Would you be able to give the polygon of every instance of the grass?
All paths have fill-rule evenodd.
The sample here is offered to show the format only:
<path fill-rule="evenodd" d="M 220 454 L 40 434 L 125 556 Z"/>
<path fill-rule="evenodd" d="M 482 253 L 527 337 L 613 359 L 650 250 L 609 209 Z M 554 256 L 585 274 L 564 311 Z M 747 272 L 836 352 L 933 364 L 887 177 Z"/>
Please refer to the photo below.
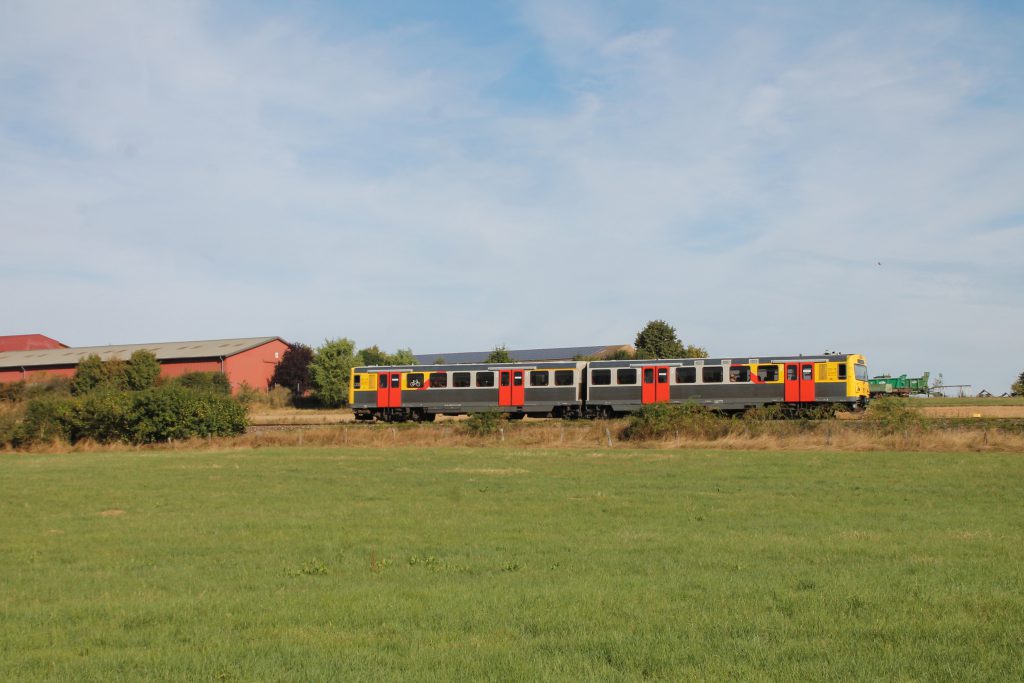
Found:
<path fill-rule="evenodd" d="M 915 405 L 923 407 L 928 406 L 938 407 L 947 406 L 1024 406 L 1024 397 L 961 397 L 916 397 L 907 400 L 915 401 Z"/>
<path fill-rule="evenodd" d="M 261 449 L 224 452 L 159 451 L 0 456 L 0 680 L 640 680 L 1019 680 L 1023 677 L 1024 607 L 1024 459 L 1018 454 L 751 452 L 639 450 L 395 449 Z"/>

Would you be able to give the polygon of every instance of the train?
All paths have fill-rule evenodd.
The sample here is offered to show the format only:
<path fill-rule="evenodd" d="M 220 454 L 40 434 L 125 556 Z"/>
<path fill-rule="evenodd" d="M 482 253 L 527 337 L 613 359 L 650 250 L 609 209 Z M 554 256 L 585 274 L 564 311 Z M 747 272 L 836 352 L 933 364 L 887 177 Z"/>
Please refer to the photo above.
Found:
<path fill-rule="evenodd" d="M 348 401 L 358 421 L 432 421 L 439 415 L 459 415 L 489 411 L 505 412 L 510 419 L 529 417 L 581 418 L 616 417 L 639 411 L 646 405 L 660 403 L 692 403 L 734 415 L 755 407 L 779 405 L 787 412 L 800 413 L 813 409 L 857 411 L 866 407 L 870 394 L 866 361 L 864 355 L 830 353 L 817 356 L 763 356 L 755 357 L 568 361 L 382 366 L 357 366 L 350 371 Z"/>

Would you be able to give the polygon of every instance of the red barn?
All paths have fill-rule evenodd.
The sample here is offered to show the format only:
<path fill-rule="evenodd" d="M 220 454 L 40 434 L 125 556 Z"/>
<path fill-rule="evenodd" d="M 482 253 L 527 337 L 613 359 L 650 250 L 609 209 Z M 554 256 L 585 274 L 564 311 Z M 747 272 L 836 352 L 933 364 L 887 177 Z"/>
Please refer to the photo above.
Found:
<path fill-rule="evenodd" d="M 27 334 L 23 335 L 16 335 L 0 336 L 0 352 L 14 351 L 67 348 L 67 346 L 58 341 L 44 335 L 38 334 Z"/>
<path fill-rule="evenodd" d="M 70 348 L 66 347 L 4 351 L 0 352 L 0 382 L 16 382 L 49 375 L 69 377 L 74 375 L 78 363 L 86 357 L 94 354 L 105 360 L 128 360 L 133 352 L 143 349 L 153 353 L 161 364 L 161 376 L 172 377 L 191 372 L 221 371 L 227 375 L 234 391 L 244 384 L 256 389 L 267 390 L 276 365 L 290 345 L 279 337 L 250 338 Z"/>

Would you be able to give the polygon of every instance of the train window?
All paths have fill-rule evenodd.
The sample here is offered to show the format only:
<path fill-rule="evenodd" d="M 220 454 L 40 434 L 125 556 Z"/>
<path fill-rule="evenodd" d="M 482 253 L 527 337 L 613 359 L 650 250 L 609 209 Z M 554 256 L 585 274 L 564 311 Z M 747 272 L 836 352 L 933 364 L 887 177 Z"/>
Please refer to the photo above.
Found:
<path fill-rule="evenodd" d="M 730 369 L 730 382 L 738 383 L 750 382 L 750 374 L 749 367 L 745 366 L 732 366 Z"/>
<path fill-rule="evenodd" d="M 523 386 L 523 382 L 524 378 L 523 377 L 524 373 L 521 371 L 513 371 L 512 376 L 513 386 Z"/>
<path fill-rule="evenodd" d="M 724 369 L 720 366 L 706 366 L 702 368 L 702 381 L 705 383 L 720 383 L 724 381 Z"/>
<path fill-rule="evenodd" d="M 618 369 L 616 375 L 616 383 L 620 385 L 635 385 L 637 382 L 637 373 L 636 369 Z"/>
<path fill-rule="evenodd" d="M 654 370 L 651 368 L 645 368 L 643 374 L 643 384 L 654 384 Z"/>
<path fill-rule="evenodd" d="M 657 380 L 659 384 L 664 384 L 668 383 L 668 368 L 658 368 L 657 373 L 658 378 Z"/>
<path fill-rule="evenodd" d="M 511 373 L 507 372 L 501 372 L 500 375 L 501 375 L 500 380 L 500 385 L 504 387 L 510 386 L 511 381 L 510 376 Z"/>
<path fill-rule="evenodd" d="M 607 369 L 596 369 L 592 371 L 591 378 L 591 385 L 611 385 L 611 371 Z"/>
<path fill-rule="evenodd" d="M 766 382 L 773 382 L 778 380 L 779 376 L 779 370 L 777 365 L 759 365 L 757 371 L 757 375 L 760 380 Z"/>
<path fill-rule="evenodd" d="M 470 372 L 454 372 L 452 380 L 452 386 L 458 388 L 471 386 L 470 377 Z"/>
<path fill-rule="evenodd" d="M 482 371 L 476 373 L 476 387 L 494 387 L 494 373 L 491 371 Z"/>
<path fill-rule="evenodd" d="M 430 388 L 445 388 L 448 384 L 448 378 L 446 373 L 441 372 L 441 373 L 436 372 L 430 374 L 429 381 Z"/>
<path fill-rule="evenodd" d="M 410 388 L 420 388 L 424 386 L 424 373 L 411 373 L 407 375 L 407 386 Z"/>
<path fill-rule="evenodd" d="M 554 372 L 554 382 L 556 386 L 570 386 L 574 384 L 574 372 L 571 370 L 559 370 Z"/>
<path fill-rule="evenodd" d="M 391 388 L 400 388 L 401 375 L 399 373 L 395 373 L 391 375 Z"/>
<path fill-rule="evenodd" d="M 806 364 L 802 366 L 802 376 L 803 380 L 813 380 L 813 366 L 810 364 Z"/>
<path fill-rule="evenodd" d="M 676 370 L 676 384 L 687 384 L 696 382 L 696 367 L 678 367 Z"/>
<path fill-rule="evenodd" d="M 797 370 L 795 365 L 788 365 L 786 373 L 786 379 L 789 381 L 795 381 L 797 378 Z"/>
<path fill-rule="evenodd" d="M 868 372 L 866 366 L 862 364 L 858 364 L 854 366 L 855 374 L 855 378 L 860 381 L 868 381 Z"/>
<path fill-rule="evenodd" d="M 361 375 L 355 375 L 354 377 L 353 384 L 353 388 L 357 390 L 361 389 Z"/>
<path fill-rule="evenodd" d="M 838 380 L 847 380 L 847 365 L 844 363 L 840 363 L 838 366 Z"/>
<path fill-rule="evenodd" d="M 547 386 L 549 383 L 549 371 L 530 371 L 530 386 Z"/>

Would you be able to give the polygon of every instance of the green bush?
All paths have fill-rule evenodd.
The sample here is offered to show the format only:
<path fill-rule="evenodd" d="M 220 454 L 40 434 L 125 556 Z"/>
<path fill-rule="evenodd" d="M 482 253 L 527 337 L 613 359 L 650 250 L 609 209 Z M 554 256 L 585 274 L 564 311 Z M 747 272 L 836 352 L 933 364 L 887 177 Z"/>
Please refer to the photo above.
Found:
<path fill-rule="evenodd" d="M 7 383 L 0 383 L 0 402 L 18 403 L 24 400 L 26 391 L 26 383 L 22 381 Z"/>
<path fill-rule="evenodd" d="M 464 424 L 465 430 L 470 434 L 476 436 L 485 436 L 497 432 L 507 417 L 505 413 L 496 411 L 484 411 L 470 414 Z"/>
<path fill-rule="evenodd" d="M 247 424 L 246 407 L 232 397 L 209 391 L 198 391 L 174 385 L 169 385 L 137 393 L 134 414 L 135 419 L 129 440 L 138 443 L 149 443 L 194 437 L 225 436 L 244 433 Z"/>
<path fill-rule="evenodd" d="M 884 434 L 893 434 L 901 432 L 920 431 L 924 429 L 927 423 L 911 399 L 898 397 L 883 397 L 872 400 L 864 418 Z"/>
<path fill-rule="evenodd" d="M 167 383 L 170 384 L 197 391 L 228 395 L 232 393 L 231 384 L 225 373 L 213 371 L 215 372 L 192 372 L 181 375 Z"/>
<path fill-rule="evenodd" d="M 195 390 L 171 383 L 162 386 L 136 392 L 120 392 L 107 389 L 94 391 L 81 396 L 46 395 L 29 401 L 17 425 L 4 427 L 0 434 L 7 433 L 11 444 L 22 445 L 60 440 L 73 443 L 85 439 L 106 443 L 121 441 L 132 443 L 150 443 L 195 437 L 224 436 L 244 433 L 247 423 L 245 406 L 230 396 L 211 391 Z"/>
<path fill-rule="evenodd" d="M 628 440 L 648 440 L 678 435 L 708 440 L 718 439 L 729 433 L 731 421 L 727 417 L 692 403 L 675 404 L 659 403 L 645 406 L 631 417 L 622 437 Z"/>
<path fill-rule="evenodd" d="M 18 440 L 25 409 L 23 404 L 0 404 L 0 448 L 13 446 Z"/>
<path fill-rule="evenodd" d="M 44 443 L 57 440 L 72 441 L 77 437 L 78 411 L 78 403 L 74 397 L 49 394 L 30 400 L 26 406 L 24 418 L 18 429 L 15 440 L 15 446 L 30 443 Z"/>

